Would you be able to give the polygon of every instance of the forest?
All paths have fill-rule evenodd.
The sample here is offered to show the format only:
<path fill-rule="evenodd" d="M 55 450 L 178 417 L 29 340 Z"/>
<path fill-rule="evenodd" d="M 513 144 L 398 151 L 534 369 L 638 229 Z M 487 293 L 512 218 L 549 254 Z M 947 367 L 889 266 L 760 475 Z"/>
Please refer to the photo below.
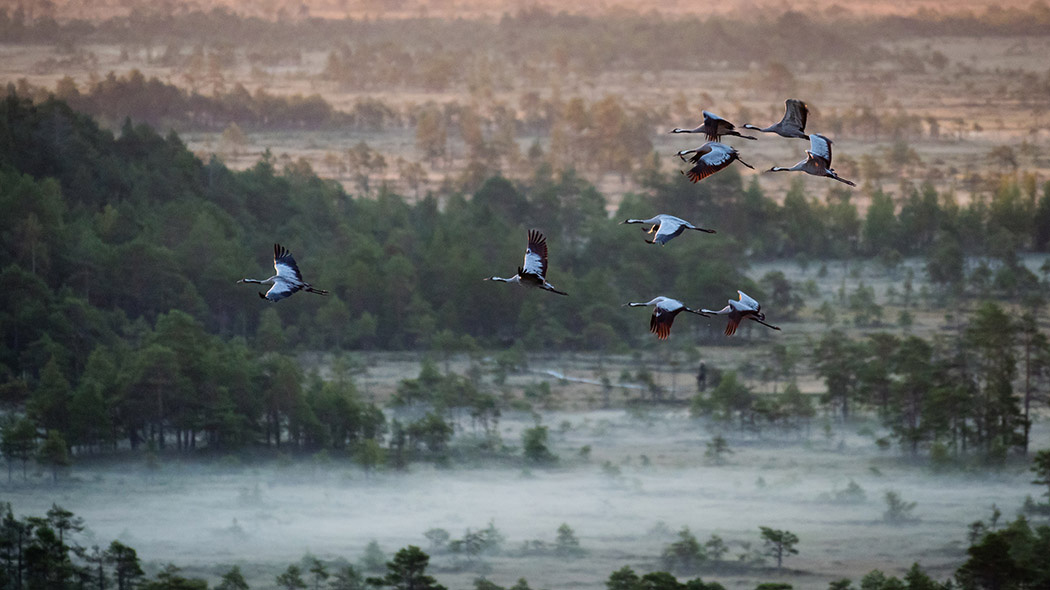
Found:
<path fill-rule="evenodd" d="M 833 186 L 824 199 L 808 196 L 797 182 L 780 205 L 730 171 L 694 188 L 671 175 L 651 174 L 644 193 L 627 195 L 610 221 L 601 192 L 570 172 L 556 175 L 540 168 L 529 183 L 489 177 L 473 195 L 454 194 L 442 208 L 432 196 L 412 203 L 393 193 L 355 198 L 296 162 L 280 170 L 266 158 L 242 173 L 193 157 L 174 134 L 165 137 L 129 121 L 117 137 L 57 100 L 36 104 L 10 93 L 3 102 L 0 202 L 7 214 L 0 229 L 6 261 L 2 313 L 2 396 L 9 409 L 25 409 L 32 426 L 5 430 L 5 443 L 24 464 L 36 433 L 52 433 L 82 454 L 138 445 L 225 449 L 256 445 L 355 451 L 367 440 L 441 450 L 442 443 L 422 444 L 430 431 L 447 438 L 457 412 L 491 421 L 505 402 L 478 372 L 459 377 L 424 368 L 415 394 L 407 380 L 391 404 L 428 411 L 431 421 L 387 424 L 382 410 L 357 395 L 347 366 L 338 380 L 323 380 L 296 361 L 295 354 L 312 350 L 405 349 L 451 354 L 505 348 L 495 373 L 524 369 L 524 350 L 629 351 L 648 337 L 631 315 L 620 312 L 623 297 L 647 298 L 637 285 L 660 285 L 691 301 L 719 301 L 740 287 L 768 302 L 768 308 L 789 321 L 816 292 L 773 271 L 753 282 L 737 252 L 748 251 L 754 261 L 771 258 L 871 260 L 905 280 L 899 298 L 931 306 L 979 304 L 976 315 L 948 340 L 884 335 L 878 329 L 911 321 L 887 318 L 862 285 L 838 296 L 870 336 L 858 341 L 830 331 L 806 360 L 785 348 L 768 366 L 774 377 L 789 380 L 799 361 L 811 362 L 828 386 L 822 403 L 848 419 L 853 404 L 876 410 L 905 448 L 1004 458 L 1011 448 L 1027 449 L 1032 407 L 1045 398 L 1050 368 L 1050 347 L 1032 319 L 1041 310 L 1049 267 L 1039 276 L 1019 261 L 1019 251 L 1045 252 L 1050 241 L 1050 186 L 1006 174 L 988 198 L 961 206 L 928 186 L 906 187 L 899 213 L 888 195 L 877 189 L 863 217 L 845 190 Z M 552 247 L 552 279 L 576 298 L 528 297 L 480 280 L 516 264 L 523 246 L 523 219 L 542 219 Z M 234 284 L 237 278 L 267 272 L 269 244 L 277 238 L 295 250 L 310 281 L 331 290 L 329 298 L 300 297 L 296 305 L 260 306 L 250 288 Z M 712 239 L 676 242 L 655 260 L 621 220 L 659 210 L 673 210 L 719 229 Z M 790 402 L 784 411 L 756 409 L 747 392 L 711 380 L 725 416 L 749 424 L 798 422 L 814 411 Z M 924 257 L 931 293 L 912 290 L 913 270 L 900 266 L 904 257 Z M 717 323 L 695 325 L 697 343 L 721 339 Z M 1029 310 L 1015 321 L 1011 301 Z M 819 313 L 833 316 L 835 305 L 825 302 Z M 1025 390 L 1014 391 L 1019 366 Z"/>

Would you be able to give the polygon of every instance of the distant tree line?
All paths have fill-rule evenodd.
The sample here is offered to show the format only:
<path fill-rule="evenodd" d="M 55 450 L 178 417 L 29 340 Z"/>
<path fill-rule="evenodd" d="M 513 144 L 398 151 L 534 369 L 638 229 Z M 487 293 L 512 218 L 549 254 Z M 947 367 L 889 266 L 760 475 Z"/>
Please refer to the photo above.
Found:
<path fill-rule="evenodd" d="M 826 391 L 820 399 L 824 414 L 847 420 L 862 413 L 876 416 L 890 432 L 889 438 L 914 457 L 927 453 L 935 468 L 945 468 L 954 461 L 976 460 L 1000 465 L 1010 453 L 1028 454 L 1033 417 L 1050 402 L 1050 342 L 1038 327 L 1038 314 L 1030 311 L 1016 317 L 996 303 L 983 302 L 961 324 L 952 326 L 947 334 L 928 339 L 913 334 L 899 335 L 875 331 L 859 337 L 838 329 L 828 330 L 815 342 L 808 360 L 817 375 L 824 380 Z M 811 396 L 801 394 L 782 355 L 774 354 L 769 368 L 788 380 L 783 392 L 759 395 L 731 370 L 712 379 L 708 391 L 695 395 L 690 406 L 694 416 L 711 418 L 753 434 L 773 429 L 784 433 L 808 427 L 816 413 Z"/>
<path fill-rule="evenodd" d="M 96 545 L 87 548 L 79 543 L 78 534 L 86 527 L 83 519 L 55 504 L 42 516 L 16 517 L 9 503 L 0 505 L 0 589 L 65 590 L 88 588 L 114 588 L 121 590 L 208 590 L 207 580 L 185 577 L 177 566 L 169 563 L 149 579 L 135 549 L 114 539 L 106 549 Z M 916 562 L 901 579 L 873 570 L 860 579 L 861 590 L 987 590 L 1043 588 L 1050 582 L 1050 566 L 1044 557 L 1050 545 L 1050 525 L 1031 526 L 1024 517 L 1019 517 L 998 531 L 979 520 L 981 533 L 971 536 L 967 559 L 955 572 L 953 581 L 938 582 L 925 573 Z M 366 562 L 356 567 L 343 560 L 325 561 L 308 555 L 273 578 L 277 587 L 292 590 L 311 587 L 335 590 L 365 590 L 369 588 L 391 588 L 395 590 L 441 590 L 446 588 L 427 572 L 431 557 L 417 546 L 409 545 L 397 551 L 388 562 L 380 555 L 366 555 Z M 704 582 L 698 577 L 681 583 L 669 569 L 640 575 L 628 565 L 610 574 L 605 586 L 610 590 L 723 590 L 718 582 Z M 712 571 L 704 565 L 704 551 L 685 528 L 679 541 L 666 549 L 660 563 L 682 569 L 682 559 L 695 558 L 688 575 L 696 575 L 697 570 Z M 789 532 L 761 526 L 766 554 L 780 561 L 784 555 L 796 553 L 797 536 Z M 221 574 L 216 590 L 247 590 L 251 588 L 240 568 L 234 565 Z M 503 590 L 502 586 L 482 577 L 475 580 L 474 590 Z M 724 555 L 726 546 L 716 535 L 705 546 L 708 552 Z M 852 580 L 844 579 L 831 582 L 828 590 L 852 590 Z M 528 582 L 522 577 L 510 590 L 529 590 Z M 769 584 L 757 588 L 790 588 L 790 584 Z M 378 570 L 382 575 L 365 577 L 368 570 Z"/>
<path fill-rule="evenodd" d="M 497 20 L 432 18 L 336 20 L 309 17 L 275 21 L 241 16 L 225 8 L 172 12 L 139 7 L 127 15 L 96 22 L 81 20 L 57 21 L 49 16 L 31 18 L 22 7 L 0 9 L 0 40 L 7 43 L 31 40 L 35 42 L 118 43 L 133 47 L 150 47 L 172 43 L 227 45 L 233 42 L 261 47 L 252 53 L 264 54 L 285 48 L 314 50 L 338 47 L 353 39 L 350 54 L 363 56 L 353 63 L 363 80 L 402 76 L 420 84 L 431 80 L 426 73 L 442 69 L 473 72 L 492 55 L 517 77 L 528 81 L 550 69 L 561 68 L 595 72 L 691 68 L 693 56 L 705 55 L 713 62 L 739 67 L 785 54 L 803 62 L 869 63 L 894 55 L 888 50 L 860 45 L 884 40 L 914 37 L 1008 35 L 1040 35 L 1050 26 L 1050 15 L 1039 3 L 1021 8 L 990 7 L 982 12 L 917 13 L 909 16 L 825 15 L 818 19 L 796 11 L 754 15 L 748 19 L 610 12 L 594 16 L 553 11 L 540 6 L 526 7 Z M 745 46 L 734 42 L 741 37 L 753 40 Z M 806 44 L 797 44 L 798 37 L 812 40 Z M 484 52 L 471 52 L 476 47 L 492 48 Z M 450 63 L 472 67 L 453 68 Z M 414 34 L 403 35 L 408 26 Z"/>
<path fill-rule="evenodd" d="M 967 322 L 946 337 L 929 340 L 913 335 L 902 337 L 876 332 L 863 339 L 852 338 L 837 329 L 826 333 L 815 347 L 812 359 L 818 373 L 827 385 L 826 403 L 844 418 L 861 407 L 874 410 L 903 449 L 916 456 L 924 448 L 935 462 L 973 455 L 998 464 L 1014 449 L 1027 455 L 1032 418 L 1038 407 L 1044 407 L 1050 399 L 1050 344 L 1037 325 L 1037 314 L 1028 312 L 1016 318 L 994 302 L 981 303 Z"/>

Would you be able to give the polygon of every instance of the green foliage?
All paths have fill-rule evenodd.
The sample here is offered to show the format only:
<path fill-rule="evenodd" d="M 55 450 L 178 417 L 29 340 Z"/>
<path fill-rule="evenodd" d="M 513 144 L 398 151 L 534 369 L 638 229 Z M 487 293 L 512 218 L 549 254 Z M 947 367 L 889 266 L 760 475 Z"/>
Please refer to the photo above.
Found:
<path fill-rule="evenodd" d="M 557 528 L 557 534 L 555 542 L 555 553 L 559 556 L 567 558 L 577 558 L 586 554 L 586 551 L 580 546 L 580 542 L 574 531 L 568 524 L 564 523 Z"/>
<path fill-rule="evenodd" d="M 702 546 L 687 527 L 683 527 L 678 534 L 679 539 L 665 547 L 661 554 L 660 562 L 662 567 L 668 571 L 682 573 L 689 575 L 697 573 L 706 561 L 707 557 Z"/>
<path fill-rule="evenodd" d="M 883 521 L 887 523 L 897 525 L 917 522 L 919 520 L 912 515 L 912 510 L 916 507 L 917 503 L 904 501 L 898 492 L 889 490 L 883 495 L 887 508 L 883 515 Z"/>
<path fill-rule="evenodd" d="M 293 590 L 304 589 L 308 587 L 306 582 L 302 576 L 302 569 L 298 566 L 293 564 L 288 566 L 286 570 L 275 577 L 275 582 L 277 586 L 286 590 Z"/>
<path fill-rule="evenodd" d="M 799 538 L 794 534 L 785 530 L 778 530 L 760 526 L 761 535 L 767 554 L 776 559 L 778 571 L 782 568 L 783 558 L 787 555 L 791 555 L 798 554 L 798 550 L 794 546 L 799 542 Z"/>
<path fill-rule="evenodd" d="M 1049 486 L 1047 490 L 1043 495 L 1047 496 L 1049 502 L 1050 500 L 1050 449 L 1045 449 L 1036 453 L 1032 459 L 1032 463 L 1030 470 L 1036 475 L 1037 479 L 1032 480 L 1032 484 Z"/>
<path fill-rule="evenodd" d="M 368 578 L 367 583 L 377 586 L 391 587 L 395 590 L 444 590 L 445 587 L 437 583 L 435 579 L 425 573 L 429 560 L 429 556 L 417 547 L 410 545 L 401 549 L 395 554 L 394 559 L 386 564 L 387 572 L 383 578 Z"/>
<path fill-rule="evenodd" d="M 361 566 L 363 570 L 371 572 L 382 571 L 386 566 L 387 557 L 376 540 L 371 540 L 366 546 L 364 553 L 361 560 Z"/>
<path fill-rule="evenodd" d="M 242 573 L 239 566 L 233 566 L 221 576 L 219 584 L 216 586 L 216 590 L 249 590 L 249 586 Z"/>
<path fill-rule="evenodd" d="M 17 460 L 22 466 L 23 481 L 27 480 L 26 465 L 29 459 L 33 457 L 38 435 L 37 430 L 33 422 L 25 418 L 15 420 L 8 418 L 3 427 L 2 439 L 0 437 L 0 450 L 7 461 L 8 467 L 8 478 L 10 482 L 12 467 Z"/>
<path fill-rule="evenodd" d="M 729 447 L 728 443 L 722 435 L 720 433 L 706 443 L 706 449 L 704 454 L 705 458 L 717 465 L 722 465 L 726 463 L 725 455 L 733 452 Z"/>
<path fill-rule="evenodd" d="M 1050 582 L 1050 566 L 1045 558 L 1050 545 L 1050 526 L 1042 525 L 1033 528 L 1024 517 L 1019 517 L 1001 530 L 986 533 L 979 541 L 971 544 L 967 551 L 969 558 L 956 572 L 955 578 L 961 588 L 968 590 L 982 588 L 1041 588 Z"/>
<path fill-rule="evenodd" d="M 545 465 L 553 463 L 557 461 L 557 456 L 552 453 L 548 447 L 548 428 L 537 423 L 535 426 L 525 429 L 522 434 L 523 455 L 526 461 L 532 464 Z"/>
<path fill-rule="evenodd" d="M 53 481 L 57 482 L 60 471 L 71 464 L 67 448 L 66 442 L 58 431 L 54 430 L 49 430 L 47 436 L 38 451 L 37 456 L 38 462 L 51 468 Z"/>
<path fill-rule="evenodd" d="M 332 575 L 332 579 L 329 583 L 330 590 L 365 590 L 367 586 L 364 578 L 359 571 L 349 564 L 335 571 Z"/>
<path fill-rule="evenodd" d="M 147 582 L 139 587 L 145 590 L 207 590 L 208 586 L 206 580 L 196 579 L 189 579 L 179 575 L 180 569 L 172 564 L 168 564 L 157 574 L 155 579 Z"/>

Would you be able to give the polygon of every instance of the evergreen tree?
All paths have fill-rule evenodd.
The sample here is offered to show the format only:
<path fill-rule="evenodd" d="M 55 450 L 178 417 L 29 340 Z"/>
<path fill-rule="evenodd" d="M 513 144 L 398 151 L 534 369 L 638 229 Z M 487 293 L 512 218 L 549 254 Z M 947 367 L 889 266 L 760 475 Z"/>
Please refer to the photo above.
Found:
<path fill-rule="evenodd" d="M 308 588 L 308 585 L 302 577 L 302 572 L 300 567 L 293 564 L 288 566 L 286 570 L 275 577 L 275 583 L 281 588 L 288 590 L 296 590 Z"/>
<path fill-rule="evenodd" d="M 39 449 L 37 455 L 38 462 L 51 468 L 53 482 L 57 482 L 59 472 L 71 464 L 66 443 L 59 432 L 55 430 L 49 430 L 46 438 Z"/>
<path fill-rule="evenodd" d="M 783 530 L 777 530 L 766 527 L 760 527 L 762 538 L 768 554 L 777 560 L 777 566 L 778 570 L 782 570 L 782 562 L 785 555 L 791 555 L 798 554 L 798 550 L 794 548 L 800 539 L 791 532 Z"/>
<path fill-rule="evenodd" d="M 117 590 L 130 590 L 135 587 L 137 580 L 141 579 L 145 574 L 141 567 L 136 550 L 114 540 L 106 551 L 106 559 L 113 569 L 113 574 L 117 583 Z"/>
<path fill-rule="evenodd" d="M 218 585 L 215 590 L 249 590 L 250 587 L 244 577 L 239 566 L 233 566 L 223 574 Z"/>
<path fill-rule="evenodd" d="M 387 563 L 387 574 L 381 578 L 368 578 L 367 583 L 378 586 L 391 587 L 395 590 L 444 590 L 445 587 L 437 583 L 435 579 L 425 573 L 429 560 L 429 556 L 417 547 L 410 545 L 396 552 L 393 560 Z"/>
<path fill-rule="evenodd" d="M 11 480 L 11 467 L 15 461 L 21 462 L 22 468 L 23 481 L 27 481 L 26 465 L 29 459 L 32 458 L 37 445 L 36 441 L 38 435 L 36 427 L 33 422 L 26 418 L 22 418 L 12 423 L 10 422 L 4 426 L 2 436 L 0 440 L 0 448 L 8 464 L 8 479 Z"/>

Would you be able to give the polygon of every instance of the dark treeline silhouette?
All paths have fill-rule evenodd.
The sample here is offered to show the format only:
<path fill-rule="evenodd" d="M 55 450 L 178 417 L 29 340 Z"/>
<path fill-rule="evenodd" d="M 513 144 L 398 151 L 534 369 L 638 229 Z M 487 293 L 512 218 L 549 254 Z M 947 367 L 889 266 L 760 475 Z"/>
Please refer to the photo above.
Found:
<path fill-rule="evenodd" d="M 253 94 L 238 84 L 227 92 L 218 92 L 208 96 L 184 90 L 155 78 L 146 79 L 139 71 L 135 70 L 122 77 L 110 74 L 81 93 L 71 79 L 60 81 L 55 93 L 76 110 L 119 121 L 127 117 L 137 121 L 144 121 L 158 128 L 176 127 L 182 129 L 221 130 L 233 122 L 246 129 L 311 130 L 364 127 L 366 123 L 353 114 L 337 111 L 319 95 L 283 97 L 273 96 L 260 89 Z"/>
<path fill-rule="evenodd" d="M 44 516 L 16 517 L 9 503 L 0 505 L 0 589 L 61 590 L 100 588 L 159 590 L 208 590 L 207 580 L 185 577 L 174 563 L 165 565 L 152 578 L 148 577 L 135 548 L 115 540 L 106 547 L 81 545 L 79 536 L 86 526 L 84 520 L 54 503 Z M 858 580 L 862 590 L 994 590 L 1004 588 L 1045 588 L 1050 581 L 1050 566 L 1044 556 L 1050 544 L 1050 525 L 1031 526 L 1023 516 L 1019 516 L 998 531 L 995 522 L 974 521 L 966 560 L 954 573 L 953 579 L 937 582 L 915 562 L 902 579 L 873 570 Z M 298 564 L 292 564 L 273 578 L 279 588 L 307 588 L 306 578 L 312 578 L 314 588 L 348 589 L 391 588 L 398 590 L 444 590 L 438 580 L 427 573 L 431 556 L 413 544 L 398 550 L 388 562 L 358 566 L 348 564 L 345 558 L 326 562 L 308 555 Z M 729 547 L 716 534 L 703 546 L 684 528 L 679 542 L 669 545 L 659 561 L 668 570 L 639 574 L 629 565 L 610 573 L 605 585 L 610 590 L 724 590 L 719 582 L 705 582 L 699 577 L 679 582 L 674 573 L 689 575 L 720 571 L 721 557 Z M 778 560 L 777 571 L 762 567 L 763 555 L 748 554 L 748 564 L 735 564 L 730 571 L 776 574 L 780 580 L 779 563 L 784 551 L 799 553 L 793 546 L 799 539 L 789 532 L 761 527 L 767 541 L 765 554 Z M 251 586 L 238 565 L 222 570 L 218 588 L 247 590 Z M 481 576 L 474 581 L 474 590 L 505 590 L 501 586 Z M 834 580 L 828 588 L 854 590 L 851 579 Z M 521 577 L 511 590 L 530 590 L 527 580 Z M 789 584 L 764 583 L 757 588 L 791 588 Z M 379 568 L 383 575 L 366 577 L 363 570 Z M 573 560 L 577 555 L 561 556 Z"/>

